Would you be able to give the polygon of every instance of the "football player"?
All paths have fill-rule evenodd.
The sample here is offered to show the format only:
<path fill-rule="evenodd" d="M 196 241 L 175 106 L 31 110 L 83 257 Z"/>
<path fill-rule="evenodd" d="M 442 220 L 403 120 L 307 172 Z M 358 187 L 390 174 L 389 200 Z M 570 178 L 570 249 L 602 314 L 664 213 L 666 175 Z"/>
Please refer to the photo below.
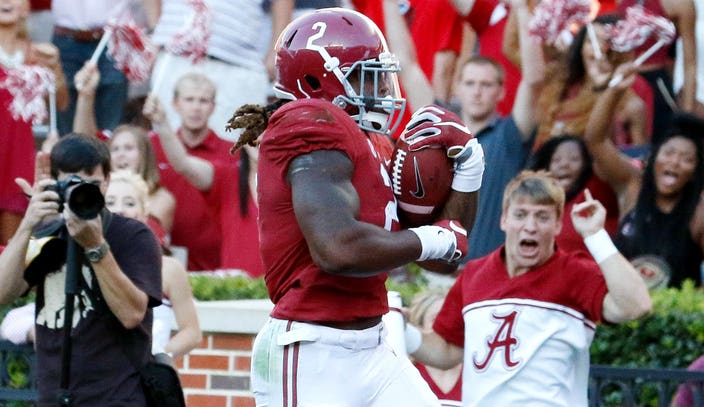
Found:
<path fill-rule="evenodd" d="M 247 104 L 236 112 L 228 128 L 244 128 L 235 147 L 259 144 L 258 187 L 260 247 L 269 295 L 275 305 L 270 319 L 255 340 L 252 365 L 252 385 L 258 405 L 310 405 L 419 406 L 438 405 L 438 401 L 407 358 L 393 353 L 384 341 L 386 331 L 380 317 L 387 312 L 386 271 L 414 261 L 434 260 L 437 267 L 454 270 L 467 250 L 466 230 L 461 226 L 474 218 L 467 208 L 480 186 L 475 176 L 471 186 L 464 184 L 451 194 L 443 215 L 456 215 L 432 225 L 401 230 L 386 163 L 390 150 L 384 139 L 397 127 L 406 104 L 398 92 L 397 74 L 399 67 L 378 27 L 364 15 L 345 8 L 321 9 L 292 21 L 277 42 L 275 91 L 280 101 L 265 108 Z M 466 151 L 472 134 L 434 135 L 430 142 Z M 472 174 L 483 171 L 483 161 Z"/>

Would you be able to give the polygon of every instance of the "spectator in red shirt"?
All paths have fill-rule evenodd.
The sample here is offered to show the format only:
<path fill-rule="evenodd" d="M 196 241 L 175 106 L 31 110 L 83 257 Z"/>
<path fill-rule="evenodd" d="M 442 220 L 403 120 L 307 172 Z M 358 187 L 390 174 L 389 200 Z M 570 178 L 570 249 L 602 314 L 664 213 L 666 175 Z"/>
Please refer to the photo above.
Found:
<path fill-rule="evenodd" d="M 211 161 L 189 154 L 183 143 L 170 128 L 164 109 L 156 97 L 150 97 L 144 107 L 144 111 L 158 131 L 159 140 L 165 156 L 174 170 L 181 175 L 197 190 L 208 206 L 214 210 L 222 234 L 218 237 L 221 242 L 220 261 L 220 268 L 241 270 L 251 277 L 263 276 L 264 271 L 259 254 L 259 241 L 256 221 L 258 214 L 256 202 L 256 172 L 258 149 L 251 146 L 236 152 L 237 163 L 224 164 Z"/>
<path fill-rule="evenodd" d="M 181 246 L 188 248 L 188 271 L 214 270 L 221 267 L 221 227 L 217 211 L 211 207 L 198 188 L 191 183 L 180 164 L 169 160 L 162 144 L 164 138 L 157 135 L 163 128 L 155 126 L 155 133 L 152 138 L 162 181 L 165 187 L 173 193 L 177 201 L 173 228 L 171 233 L 172 245 Z M 231 165 L 235 162 L 229 155 L 230 143 L 220 138 L 208 125 L 208 120 L 215 110 L 216 85 L 205 76 L 198 73 L 190 73 L 180 77 L 175 86 L 173 105 L 181 120 L 181 125 L 175 132 L 188 154 L 216 164 Z M 151 103 L 146 101 L 145 108 Z"/>

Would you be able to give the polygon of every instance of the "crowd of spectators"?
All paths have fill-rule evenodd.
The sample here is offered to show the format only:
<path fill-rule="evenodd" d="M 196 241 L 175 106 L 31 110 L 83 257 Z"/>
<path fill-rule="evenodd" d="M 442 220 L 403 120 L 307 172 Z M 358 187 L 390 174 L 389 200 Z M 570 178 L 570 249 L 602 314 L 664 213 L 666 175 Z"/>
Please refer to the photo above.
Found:
<path fill-rule="evenodd" d="M 33 45 L 27 55 L 50 55 L 28 63 L 45 63 L 57 72 L 57 83 L 66 83 L 68 97 L 58 105 L 57 129 L 60 136 L 71 130 L 89 134 L 113 134 L 110 144 L 115 168 L 131 167 L 146 177 L 150 190 L 150 224 L 174 246 L 184 248 L 188 270 L 239 269 L 254 277 L 264 272 L 256 261 L 237 259 L 258 245 L 252 220 L 256 218 L 256 151 L 247 150 L 230 157 L 226 123 L 235 108 L 245 103 L 262 103 L 272 91 L 267 90 L 273 80 L 273 46 L 277 35 L 291 17 L 316 8 L 341 5 L 358 9 L 377 23 L 402 63 L 401 84 L 408 99 L 407 119 L 414 109 L 432 102 L 455 109 L 486 150 L 487 171 L 477 221 L 472 233 L 469 260 L 488 253 L 502 242 L 495 202 L 509 179 L 532 163 L 548 170 L 551 161 L 536 162 L 542 144 L 557 136 L 583 140 L 594 107 L 617 66 L 634 59 L 643 49 L 617 53 L 610 48 L 610 28 L 623 20 L 629 1 L 592 1 L 593 39 L 585 26 L 572 29 L 571 42 L 557 45 L 538 41 L 528 34 L 531 13 L 522 20 L 509 1 L 481 0 L 309 2 L 282 0 L 242 5 L 231 2 L 206 2 L 212 11 L 211 30 L 203 61 L 194 63 L 191 59 L 168 52 L 165 46 L 191 16 L 190 2 L 182 1 L 126 1 L 100 5 L 93 3 L 79 14 L 66 1 L 31 2 L 31 20 L 27 2 L 20 0 L 2 28 L 16 36 L 5 53 L 31 45 L 27 37 L 46 38 L 46 24 L 33 30 L 32 22 L 50 18 L 54 25 L 50 44 Z M 653 14 L 672 19 L 678 29 L 681 47 L 666 46 L 640 66 L 629 87 L 620 91 L 607 120 L 614 147 L 644 162 L 651 147 L 665 137 L 669 123 L 654 123 L 678 110 L 696 112 L 701 102 L 694 99 L 697 68 L 694 45 L 695 5 L 669 1 L 645 1 L 642 5 Z M 156 84 L 154 76 L 144 84 L 129 84 L 106 52 L 92 64 L 86 64 L 112 15 L 134 13 L 159 48 L 153 72 L 165 72 Z M 17 176 L 30 179 L 35 140 L 7 132 L 8 136 L 0 203 L 0 243 L 7 243 L 26 205 L 12 181 Z M 676 58 L 685 61 L 677 94 L 654 78 Z M 591 185 L 605 179 L 599 163 L 603 158 L 591 159 L 592 149 L 582 149 Z M 124 115 L 128 94 L 139 111 L 146 98 L 148 114 Z M 187 166 L 195 161 L 208 167 L 205 178 Z M 165 119 L 153 124 L 155 100 Z M 611 202 L 605 202 L 613 219 L 622 218 Z M 137 151 L 142 158 L 127 165 L 129 151 Z M 528 9 L 533 11 L 540 1 L 529 0 Z M 661 99 L 673 101 L 679 105 L 657 103 Z M 232 254 L 246 240 L 247 248 Z M 185 148 L 168 148 L 177 144 Z"/>
<path fill-rule="evenodd" d="M 503 245 L 501 198 L 507 183 L 524 169 L 549 171 L 566 193 L 561 232 L 554 237 L 558 247 L 572 251 L 587 249 L 571 221 L 571 208 L 589 195 L 606 208 L 605 228 L 625 257 L 633 262 L 649 288 L 677 287 L 687 278 L 702 286 L 704 262 L 704 68 L 701 37 L 703 0 L 591 0 L 590 24 L 570 28 L 562 43 L 550 43 L 531 34 L 531 19 L 541 0 L 256 0 L 204 0 L 212 12 L 204 59 L 199 62 L 169 51 L 167 45 L 191 17 L 190 0 L 85 0 L 77 8 L 73 0 L 13 0 L 0 10 L 0 65 L 7 70 L 23 64 L 44 66 L 54 73 L 57 114 L 48 134 L 40 127 L 11 113 L 12 93 L 0 87 L 0 246 L 7 245 L 23 218 L 29 202 L 14 182 L 15 178 L 34 179 L 35 154 L 72 132 L 98 137 L 108 143 L 113 170 L 130 170 L 142 177 L 148 192 L 141 216 L 166 249 L 180 254 L 184 269 L 193 272 L 228 268 L 255 279 L 265 273 L 259 254 L 257 190 L 257 148 L 249 146 L 229 154 L 237 132 L 226 131 L 229 117 L 243 104 L 263 104 L 272 97 L 274 46 L 279 33 L 292 18 L 316 8 L 340 6 L 358 9 L 378 24 L 401 63 L 400 84 L 407 99 L 406 121 L 414 110 L 432 102 L 455 111 L 483 146 L 486 164 L 476 220 L 470 234 L 468 262 L 487 255 Z M 107 53 L 89 63 L 111 17 L 133 13 L 158 49 L 151 79 L 131 84 Z M 637 66 L 632 62 L 658 40 L 654 36 L 629 52 L 613 50 L 615 27 L 624 22 L 628 7 L 639 7 L 674 24 L 678 37 Z M 450 374 L 424 370 L 448 395 L 460 371 Z M 0 83 L 8 74 L 0 68 Z M 663 233 L 673 238 L 663 244 Z M 415 323 L 429 325 L 421 316 Z"/>

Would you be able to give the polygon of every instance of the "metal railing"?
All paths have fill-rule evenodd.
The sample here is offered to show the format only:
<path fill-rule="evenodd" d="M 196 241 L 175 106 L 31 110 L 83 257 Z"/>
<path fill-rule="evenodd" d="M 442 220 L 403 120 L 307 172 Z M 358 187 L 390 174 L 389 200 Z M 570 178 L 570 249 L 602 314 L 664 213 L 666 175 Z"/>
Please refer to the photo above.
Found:
<path fill-rule="evenodd" d="M 678 386 L 686 382 L 692 390 L 693 403 L 692 407 L 704 407 L 704 371 L 688 371 L 684 369 L 636 368 L 627 368 L 597 365 L 592 365 L 590 369 L 589 400 L 589 407 L 619 406 L 624 407 L 634 407 L 648 405 L 655 401 L 658 407 L 665 407 L 669 406 Z"/>
<path fill-rule="evenodd" d="M 26 401 L 20 405 L 27 406 L 33 405 L 32 402 L 38 399 L 35 380 L 36 364 L 35 354 L 32 345 L 16 345 L 8 341 L 0 341 L 0 407 L 8 406 L 10 401 Z"/>

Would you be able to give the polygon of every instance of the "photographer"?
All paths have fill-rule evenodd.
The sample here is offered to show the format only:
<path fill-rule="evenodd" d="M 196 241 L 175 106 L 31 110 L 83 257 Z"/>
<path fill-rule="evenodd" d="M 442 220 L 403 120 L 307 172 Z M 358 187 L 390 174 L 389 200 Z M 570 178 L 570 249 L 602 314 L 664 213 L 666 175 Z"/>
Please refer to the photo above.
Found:
<path fill-rule="evenodd" d="M 47 173 L 46 156 L 38 156 L 37 181 L 32 189 L 25 180 L 17 180 L 24 193 L 31 196 L 28 208 L 17 231 L 0 257 L 0 304 L 9 303 L 33 286 L 37 287 L 37 307 L 35 323 L 38 370 L 39 406 L 56 406 L 62 383 L 62 350 L 64 346 L 64 319 L 66 272 L 65 250 L 42 250 L 35 254 L 38 231 L 56 230 L 50 234 L 49 240 L 74 241 L 79 247 L 80 271 L 76 277 L 76 291 L 72 321 L 68 391 L 73 406 L 118 405 L 147 406 L 136 367 L 146 362 L 150 353 L 152 313 L 150 308 L 161 303 L 161 255 L 157 240 L 147 226 L 138 221 L 102 210 L 97 214 L 82 211 L 102 204 L 102 195 L 92 192 L 88 184 L 98 186 L 101 193 L 106 191 L 110 170 L 110 156 L 107 146 L 94 137 L 72 134 L 62 138 L 51 151 L 50 162 L 51 178 L 40 175 Z M 32 262 L 25 268 L 25 256 Z M 69 181 L 73 175 L 81 178 Z M 60 225 L 50 229 L 46 225 Z"/>

